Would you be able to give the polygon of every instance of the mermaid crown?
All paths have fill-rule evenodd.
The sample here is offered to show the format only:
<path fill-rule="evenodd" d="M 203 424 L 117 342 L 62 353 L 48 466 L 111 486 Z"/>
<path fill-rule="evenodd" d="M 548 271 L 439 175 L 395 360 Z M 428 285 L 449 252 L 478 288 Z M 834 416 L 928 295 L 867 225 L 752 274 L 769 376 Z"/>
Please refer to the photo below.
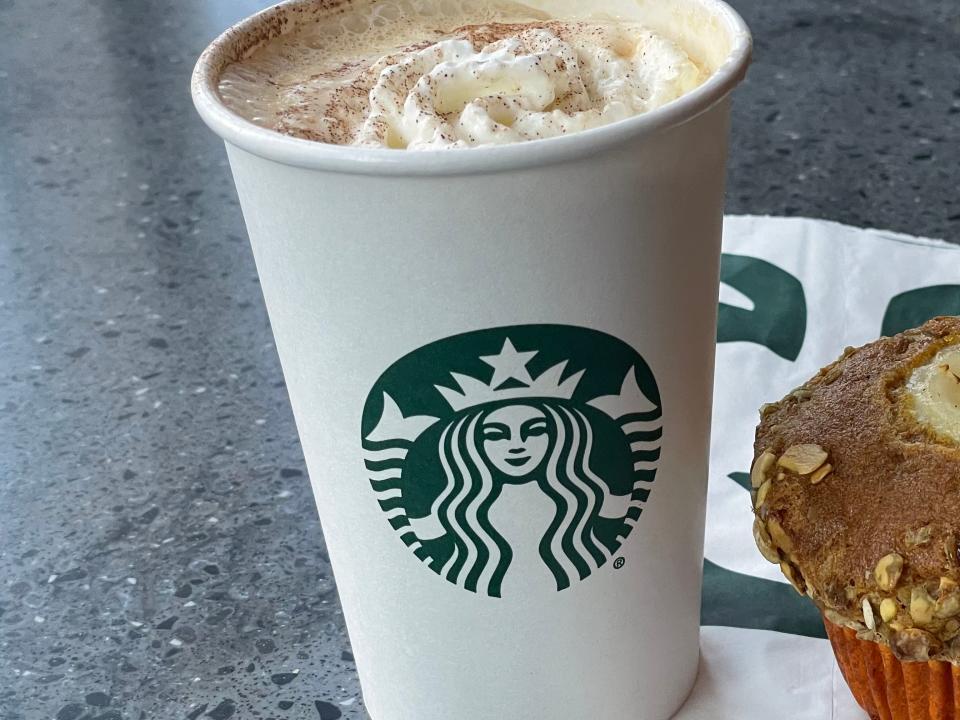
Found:
<path fill-rule="evenodd" d="M 562 380 L 568 361 L 564 360 L 549 368 L 533 379 L 527 366 L 538 351 L 518 352 L 508 337 L 498 355 L 478 356 L 485 363 L 494 368 L 492 380 L 488 384 L 472 376 L 454 372 L 449 373 L 459 386 L 459 390 L 438 385 L 434 385 L 455 412 L 479 405 L 506 400 L 524 398 L 547 398 L 570 399 L 584 373 L 583 369 Z"/>

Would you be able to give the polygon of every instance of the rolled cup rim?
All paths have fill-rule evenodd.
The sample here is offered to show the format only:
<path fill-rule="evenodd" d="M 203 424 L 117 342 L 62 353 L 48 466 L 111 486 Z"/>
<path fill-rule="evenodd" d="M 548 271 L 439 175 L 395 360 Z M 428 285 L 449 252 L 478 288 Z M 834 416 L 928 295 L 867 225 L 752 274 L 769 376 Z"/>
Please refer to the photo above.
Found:
<path fill-rule="evenodd" d="M 694 0 L 724 23 L 733 40 L 727 57 L 705 82 L 677 99 L 650 111 L 602 126 L 560 136 L 500 145 L 408 151 L 331 144 L 290 136 L 255 124 L 228 108 L 220 97 L 217 87 L 224 63 L 223 58 L 238 38 L 250 35 L 269 18 L 291 7 L 315 4 L 318 0 L 287 0 L 247 17 L 226 30 L 208 45 L 196 63 L 191 80 L 191 91 L 194 104 L 203 121 L 227 143 L 260 157 L 293 167 L 342 173 L 396 176 L 435 176 L 492 173 L 563 162 L 602 152 L 627 140 L 652 135 L 687 122 L 706 112 L 726 98 L 745 77 L 752 55 L 752 36 L 743 18 L 723 0 Z"/>

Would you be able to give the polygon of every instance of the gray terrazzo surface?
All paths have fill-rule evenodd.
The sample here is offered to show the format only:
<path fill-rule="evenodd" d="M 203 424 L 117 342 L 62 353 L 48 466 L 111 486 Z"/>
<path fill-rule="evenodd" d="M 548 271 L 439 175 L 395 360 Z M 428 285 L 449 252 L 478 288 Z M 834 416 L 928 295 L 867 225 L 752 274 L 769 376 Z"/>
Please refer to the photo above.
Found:
<path fill-rule="evenodd" d="M 0 720 L 135 720 L 141 718 L 364 718 L 355 670 L 249 248 L 222 146 L 194 114 L 188 94 L 189 74 L 198 51 L 221 29 L 266 4 L 245 0 L 58 3 L 0 0 L 0 185 Z M 735 2 L 756 33 L 756 64 L 736 99 L 728 211 L 809 216 L 960 240 L 957 151 L 960 140 L 960 11 L 952 1 L 923 0 L 890 10 L 889 2 Z"/>

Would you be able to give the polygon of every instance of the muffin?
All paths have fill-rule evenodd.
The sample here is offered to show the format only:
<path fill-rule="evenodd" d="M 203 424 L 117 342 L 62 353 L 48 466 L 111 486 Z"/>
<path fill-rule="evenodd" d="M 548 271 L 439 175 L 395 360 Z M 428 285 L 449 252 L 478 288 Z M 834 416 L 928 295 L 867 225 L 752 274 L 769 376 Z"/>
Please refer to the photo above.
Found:
<path fill-rule="evenodd" d="M 844 352 L 842 356 L 784 399 L 762 408 L 751 473 L 755 541 L 765 559 L 778 564 L 790 583 L 818 606 L 840 667 L 857 701 L 873 719 L 912 720 L 960 718 L 960 351 L 960 317 L 938 317 L 919 328 Z"/>

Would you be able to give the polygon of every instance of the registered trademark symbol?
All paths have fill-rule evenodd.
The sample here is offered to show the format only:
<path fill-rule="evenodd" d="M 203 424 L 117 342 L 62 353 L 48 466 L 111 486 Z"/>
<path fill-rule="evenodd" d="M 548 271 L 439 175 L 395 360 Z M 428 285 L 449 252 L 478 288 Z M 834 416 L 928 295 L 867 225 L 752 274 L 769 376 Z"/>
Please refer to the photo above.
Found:
<path fill-rule="evenodd" d="M 623 557 L 619 557 L 614 561 L 613 566 L 615 569 L 619 569 L 623 567 L 625 563 L 625 561 Z"/>

